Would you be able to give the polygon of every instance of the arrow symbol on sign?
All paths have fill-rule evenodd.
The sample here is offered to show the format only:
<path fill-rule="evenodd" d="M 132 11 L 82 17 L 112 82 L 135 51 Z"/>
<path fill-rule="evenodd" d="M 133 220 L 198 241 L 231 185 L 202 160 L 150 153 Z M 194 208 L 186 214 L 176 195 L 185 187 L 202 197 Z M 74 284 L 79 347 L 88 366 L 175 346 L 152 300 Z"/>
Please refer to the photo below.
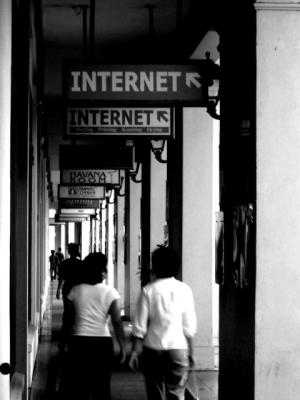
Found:
<path fill-rule="evenodd" d="M 166 122 L 168 122 L 169 121 L 168 116 L 168 112 L 166 111 L 157 111 L 157 118 L 158 122 L 162 122 L 160 121 L 162 120 Z"/>
<path fill-rule="evenodd" d="M 201 77 L 199 73 L 196 73 L 192 72 L 190 73 L 186 73 L 186 84 L 190 89 L 193 84 L 196 88 L 200 88 L 201 87 L 201 83 L 197 80 L 200 79 L 201 79 Z"/>

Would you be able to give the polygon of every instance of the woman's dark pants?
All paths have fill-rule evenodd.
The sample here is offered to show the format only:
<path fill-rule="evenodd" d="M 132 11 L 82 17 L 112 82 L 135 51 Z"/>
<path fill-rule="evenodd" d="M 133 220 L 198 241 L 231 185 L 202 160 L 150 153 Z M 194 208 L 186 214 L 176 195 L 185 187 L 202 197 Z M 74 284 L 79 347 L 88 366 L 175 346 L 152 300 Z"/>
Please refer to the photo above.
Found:
<path fill-rule="evenodd" d="M 79 400 L 110 400 L 110 386 L 113 361 L 113 343 L 111 338 L 107 337 L 72 336 L 68 350 L 67 360 L 66 383 L 67 395 L 66 399 Z"/>

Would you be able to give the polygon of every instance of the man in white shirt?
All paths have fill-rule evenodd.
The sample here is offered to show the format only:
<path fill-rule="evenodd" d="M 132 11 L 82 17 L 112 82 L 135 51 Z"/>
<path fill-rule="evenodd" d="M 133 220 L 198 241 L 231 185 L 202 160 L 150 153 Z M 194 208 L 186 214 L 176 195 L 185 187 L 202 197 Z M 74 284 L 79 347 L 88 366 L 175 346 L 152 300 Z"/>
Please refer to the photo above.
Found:
<path fill-rule="evenodd" d="M 183 400 L 184 396 L 188 367 L 193 365 L 193 337 L 196 331 L 196 316 L 192 291 L 188 285 L 174 278 L 179 270 L 179 260 L 177 255 L 171 248 L 160 246 L 152 253 L 152 266 L 153 282 L 145 286 L 142 290 L 138 301 L 133 330 L 134 340 L 133 349 L 129 363 L 132 369 L 138 369 L 138 353 L 139 343 L 143 340 L 143 351 L 142 360 L 148 400 L 163 400 L 165 392 L 167 400 Z"/>

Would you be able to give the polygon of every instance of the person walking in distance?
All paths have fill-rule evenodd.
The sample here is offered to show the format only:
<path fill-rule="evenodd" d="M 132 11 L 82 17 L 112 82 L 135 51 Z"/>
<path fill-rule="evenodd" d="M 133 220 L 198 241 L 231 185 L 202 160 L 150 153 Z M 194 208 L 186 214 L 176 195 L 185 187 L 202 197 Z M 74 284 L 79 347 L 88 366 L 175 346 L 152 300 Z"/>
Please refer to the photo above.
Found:
<path fill-rule="evenodd" d="M 62 291 L 63 298 L 64 304 L 65 302 L 66 296 L 74 285 L 79 282 L 82 262 L 79 257 L 79 248 L 78 244 L 74 243 L 69 243 L 68 248 L 69 258 L 65 259 L 59 264 L 58 275 L 59 282 L 56 294 L 58 300 Z"/>
<path fill-rule="evenodd" d="M 69 243 L 68 248 L 69 258 L 65 259 L 59 266 L 58 277 L 59 281 L 56 294 L 56 298 L 60 300 L 60 295 L 62 291 L 63 305 L 62 326 L 66 325 L 64 321 L 67 316 L 66 310 L 67 306 L 67 296 L 70 291 L 74 285 L 80 282 L 80 277 L 82 266 L 82 261 L 79 257 L 79 248 L 78 244 L 74 243 Z M 65 349 L 60 347 L 65 341 L 63 338 L 59 344 L 59 351 L 60 355 L 63 354 Z M 64 335 L 64 329 L 62 329 L 60 334 Z"/>
<path fill-rule="evenodd" d="M 57 250 L 56 255 L 58 258 L 58 262 L 57 275 L 58 277 L 58 271 L 60 268 L 60 266 L 64 259 L 64 253 L 63 255 L 61 247 L 58 247 L 58 252 Z"/>
<path fill-rule="evenodd" d="M 55 253 L 55 250 L 51 250 L 51 255 L 49 256 L 50 270 L 50 275 L 51 281 L 55 280 L 57 276 L 58 258 Z"/>
<path fill-rule="evenodd" d="M 111 400 L 110 385 L 113 363 L 113 343 L 108 324 L 110 319 L 120 348 L 120 363 L 124 362 L 126 357 L 125 346 L 125 338 L 120 313 L 119 300 L 120 296 L 116 289 L 110 287 L 103 282 L 107 273 L 107 257 L 101 253 L 91 253 L 83 260 L 83 268 L 82 283 L 75 285 L 67 295 L 67 317 L 64 321 L 64 328 L 66 333 L 63 337 L 67 339 L 68 347 L 67 355 L 66 386 L 67 398 L 74 400 Z"/>
<path fill-rule="evenodd" d="M 134 320 L 133 331 L 134 338 L 132 351 L 128 365 L 134 370 L 139 369 L 139 351 L 140 343 L 143 343 L 142 360 L 142 367 L 144 375 L 148 400 L 163 400 L 165 395 L 167 400 L 184 400 L 185 390 L 188 372 L 188 368 L 194 366 L 193 351 L 193 337 L 196 331 L 196 316 L 192 291 L 188 285 L 175 278 L 179 268 L 179 259 L 174 250 L 169 247 L 159 246 L 152 254 L 152 269 L 153 281 L 144 287 L 141 291 Z"/>

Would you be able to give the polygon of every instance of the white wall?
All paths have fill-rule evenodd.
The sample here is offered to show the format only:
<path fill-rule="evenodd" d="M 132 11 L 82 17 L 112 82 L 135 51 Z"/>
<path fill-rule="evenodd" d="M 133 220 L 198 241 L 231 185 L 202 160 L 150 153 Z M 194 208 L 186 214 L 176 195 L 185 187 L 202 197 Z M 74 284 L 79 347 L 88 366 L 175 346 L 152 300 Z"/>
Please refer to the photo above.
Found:
<path fill-rule="evenodd" d="M 214 369 L 214 358 L 212 340 L 212 272 L 213 264 L 212 255 L 214 243 L 212 238 L 213 224 L 213 153 L 213 121 L 204 108 L 184 108 L 183 119 L 183 242 L 183 263 L 183 281 L 190 285 L 194 294 L 198 324 L 198 330 L 195 340 L 195 357 L 197 366 L 203 369 Z"/>
<path fill-rule="evenodd" d="M 108 273 L 107 281 L 110 286 L 114 287 L 115 278 L 114 273 L 115 273 L 114 269 L 113 258 L 113 249 L 114 229 L 114 225 L 113 221 L 114 215 L 114 204 L 112 204 L 108 203 L 108 255 L 108 261 L 107 265 Z M 109 200 L 112 201 L 114 200 Z"/>
<path fill-rule="evenodd" d="M 117 219 L 118 221 L 117 247 L 117 289 L 121 297 L 121 307 L 123 312 L 124 307 L 125 285 L 124 257 L 125 233 L 124 217 L 125 209 L 125 197 L 118 197 L 118 201 L 117 203 L 118 207 L 117 211 L 118 215 Z M 124 188 L 121 189 L 124 190 Z"/>
<path fill-rule="evenodd" d="M 129 224 L 130 226 L 129 231 L 130 251 L 129 262 L 127 266 L 125 286 L 126 284 L 125 310 L 127 315 L 133 318 L 136 306 L 137 298 L 141 288 L 141 284 L 139 266 L 139 255 L 140 247 L 139 243 L 140 233 L 140 211 L 141 189 L 141 183 L 135 183 L 130 180 L 130 220 Z"/>
<path fill-rule="evenodd" d="M 151 230 L 150 235 L 150 250 L 151 252 L 155 249 L 157 245 L 164 243 L 164 226 L 166 219 L 166 185 L 167 171 L 166 164 L 158 162 L 154 156 L 151 152 L 151 171 L 150 208 L 151 206 L 150 215 L 151 220 L 150 227 Z M 161 158 L 166 159 L 166 154 L 165 150 Z"/>
<path fill-rule="evenodd" d="M 213 293 L 213 334 L 214 344 L 218 346 L 219 344 L 219 285 L 215 281 L 215 276 L 216 268 L 215 270 L 216 261 L 215 257 L 216 229 L 216 222 L 218 218 L 220 209 L 220 183 L 219 156 L 220 134 L 220 121 L 216 120 L 213 120 L 213 163 L 213 178 L 212 182 L 213 200 L 212 231 L 212 240 L 214 244 L 212 251 L 212 265 L 213 263 L 212 271 Z M 216 366 L 218 366 L 218 361 L 220 360 L 215 360 Z M 220 113 L 219 106 L 217 112 Z"/>
<path fill-rule="evenodd" d="M 293 400 L 299 397 L 300 389 L 300 231 L 300 77 L 299 69 L 300 63 L 300 5 L 291 2 L 271 3 L 266 1 L 257 3 L 257 223 L 257 267 L 256 290 L 256 340 L 255 363 L 255 400 Z"/>
<path fill-rule="evenodd" d="M 82 221 L 81 228 L 82 229 L 81 232 L 82 237 L 81 240 L 81 256 L 82 260 L 89 254 L 90 246 L 89 247 L 90 241 L 90 221 Z"/>

